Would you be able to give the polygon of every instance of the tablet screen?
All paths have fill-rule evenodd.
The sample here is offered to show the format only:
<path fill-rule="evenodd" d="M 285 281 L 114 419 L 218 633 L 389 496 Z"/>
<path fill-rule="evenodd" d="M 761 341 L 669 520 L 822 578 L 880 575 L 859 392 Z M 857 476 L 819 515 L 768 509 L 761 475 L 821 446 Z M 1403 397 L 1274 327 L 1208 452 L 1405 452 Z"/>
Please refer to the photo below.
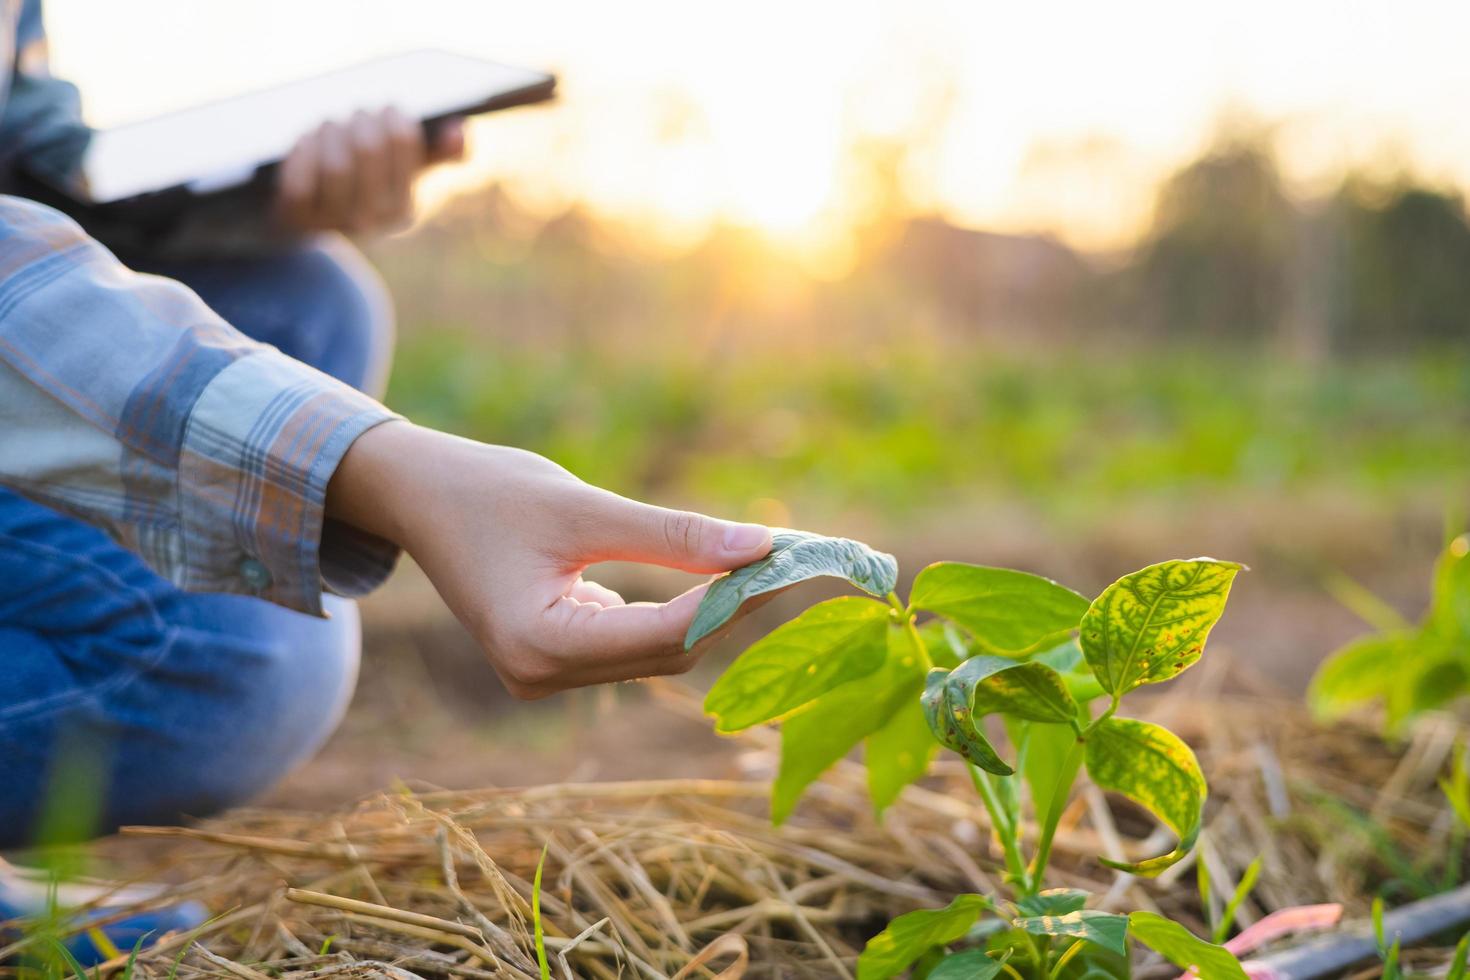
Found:
<path fill-rule="evenodd" d="M 471 109 L 544 88 L 548 96 L 552 78 L 544 73 L 439 51 L 419 51 L 390 56 L 320 76 L 94 133 L 81 165 L 89 196 L 96 203 L 110 203 L 187 184 L 202 193 L 246 182 L 259 166 L 280 161 L 300 137 L 327 120 L 345 121 L 354 111 L 396 107 L 412 118 L 426 120 Z"/>

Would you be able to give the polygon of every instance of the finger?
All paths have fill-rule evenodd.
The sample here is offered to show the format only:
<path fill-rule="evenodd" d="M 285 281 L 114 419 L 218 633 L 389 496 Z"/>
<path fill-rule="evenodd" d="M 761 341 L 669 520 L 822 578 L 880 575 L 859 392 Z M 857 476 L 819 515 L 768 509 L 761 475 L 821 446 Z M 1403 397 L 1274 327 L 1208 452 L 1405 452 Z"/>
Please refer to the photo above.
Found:
<path fill-rule="evenodd" d="M 554 605 L 547 613 L 555 625 L 547 627 L 549 653 L 543 656 L 538 673 L 507 681 L 517 698 L 534 699 L 576 687 L 685 673 L 743 617 L 775 597 L 783 589 L 751 599 L 720 629 L 700 641 L 691 651 L 684 648 L 683 637 L 709 585 L 705 584 L 694 588 L 665 604 L 637 603 L 610 608 L 583 605 L 579 607 L 567 600 Z"/>
<path fill-rule="evenodd" d="M 389 140 L 381 120 L 376 116 L 359 110 L 351 118 L 348 129 L 352 155 L 353 191 L 353 222 L 358 229 L 372 228 L 393 217 L 399 209 L 398 193 L 393 184 L 389 158 Z"/>
<path fill-rule="evenodd" d="M 579 578 L 572 586 L 567 594 L 578 602 L 595 603 L 606 607 L 626 604 L 622 596 L 615 591 L 604 586 L 597 582 L 584 580 Z"/>
<path fill-rule="evenodd" d="M 337 123 L 327 122 L 317 132 L 319 147 L 317 210 L 325 224 L 332 228 L 349 229 L 353 218 L 354 180 L 352 169 L 352 149 L 347 129 Z"/>
<path fill-rule="evenodd" d="M 432 163 L 439 163 L 457 161 L 463 159 L 466 146 L 464 119 L 456 117 L 443 121 L 436 127 L 428 154 L 428 160 Z"/>
<path fill-rule="evenodd" d="M 383 113 L 383 120 L 388 140 L 388 154 L 390 178 L 402 219 L 406 220 L 412 216 L 412 194 L 413 182 L 424 164 L 425 148 L 422 127 L 395 108 L 390 107 Z"/>
<path fill-rule="evenodd" d="M 315 208 L 320 146 L 313 133 L 300 138 L 283 160 L 277 172 L 276 209 L 278 217 L 287 227 L 305 230 L 313 228 L 316 222 Z"/>
<path fill-rule="evenodd" d="M 546 647 L 554 659 L 570 667 L 587 667 L 637 661 L 682 652 L 684 635 L 706 587 L 701 586 L 665 603 L 638 602 L 606 607 L 577 604 L 568 599 L 558 600 L 546 613 Z"/>
<path fill-rule="evenodd" d="M 765 556 L 771 548 L 770 529 L 760 525 L 726 522 L 692 512 L 670 510 L 633 501 L 610 493 L 599 492 L 590 499 L 573 534 L 573 547 L 580 553 L 566 556 L 569 561 L 589 563 L 604 560 L 630 561 L 661 565 L 692 572 L 709 573 L 735 569 Z"/>

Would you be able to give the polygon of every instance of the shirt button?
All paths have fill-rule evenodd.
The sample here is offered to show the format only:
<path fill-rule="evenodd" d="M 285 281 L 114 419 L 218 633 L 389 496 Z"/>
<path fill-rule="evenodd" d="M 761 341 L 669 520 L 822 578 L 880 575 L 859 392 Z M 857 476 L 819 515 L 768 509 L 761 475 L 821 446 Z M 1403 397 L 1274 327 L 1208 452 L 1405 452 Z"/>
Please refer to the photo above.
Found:
<path fill-rule="evenodd" d="M 269 571 L 258 559 L 246 557 L 239 565 L 239 572 L 244 582 L 252 589 L 258 591 L 265 589 L 271 583 L 271 576 Z"/>

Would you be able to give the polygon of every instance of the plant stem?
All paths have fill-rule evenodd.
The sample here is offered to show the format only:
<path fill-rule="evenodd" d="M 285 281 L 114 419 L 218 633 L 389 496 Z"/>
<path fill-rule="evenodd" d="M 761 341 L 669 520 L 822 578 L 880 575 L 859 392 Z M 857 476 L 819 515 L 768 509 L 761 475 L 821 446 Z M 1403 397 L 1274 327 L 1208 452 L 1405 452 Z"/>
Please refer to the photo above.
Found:
<path fill-rule="evenodd" d="M 1020 849 L 1018 838 L 1018 828 L 1012 823 L 1001 802 L 989 774 L 972 764 L 968 765 L 972 781 L 988 812 L 996 835 L 1000 840 L 1004 853 L 1006 866 L 1023 898 L 1035 893 L 1026 870 L 1026 863 Z"/>
<path fill-rule="evenodd" d="M 891 608 L 896 612 L 904 627 L 922 670 L 926 675 L 933 667 L 933 663 L 928 653 L 927 648 L 917 630 L 913 613 L 902 603 L 896 593 L 890 592 L 886 598 Z"/>
<path fill-rule="evenodd" d="M 1060 976 L 1062 971 L 1072 958 L 1079 954 L 1084 945 L 1083 941 L 1077 941 L 1067 948 L 1062 954 L 1052 968 L 1049 974 L 1050 980 L 1057 980 Z"/>
<path fill-rule="evenodd" d="M 1107 709 L 1096 719 L 1090 722 L 1083 730 L 1080 736 L 1080 740 L 1085 741 L 1085 739 L 1103 723 L 1112 717 L 1116 712 L 1120 704 L 1120 696 L 1114 695 Z"/>
<path fill-rule="evenodd" d="M 1030 870 L 1030 879 L 1039 887 L 1044 878 L 1058 824 L 1068 802 L 1072 788 L 1081 765 L 1085 748 L 1085 741 L 1079 737 L 1074 743 L 1057 775 L 1057 779 L 1043 823 L 1037 849 Z"/>

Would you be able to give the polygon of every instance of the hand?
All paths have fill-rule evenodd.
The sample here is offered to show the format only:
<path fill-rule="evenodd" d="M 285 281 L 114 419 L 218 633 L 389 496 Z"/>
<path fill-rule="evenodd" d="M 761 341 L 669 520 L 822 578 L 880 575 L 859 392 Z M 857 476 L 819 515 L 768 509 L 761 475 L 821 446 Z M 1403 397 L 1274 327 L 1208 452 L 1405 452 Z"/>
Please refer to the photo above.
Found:
<path fill-rule="evenodd" d="M 328 488 L 329 514 L 400 544 L 419 563 L 453 612 L 483 648 L 508 690 L 519 699 L 535 699 L 572 687 L 687 671 L 716 636 L 705 639 L 694 652 L 685 652 L 682 640 L 707 586 L 701 585 L 666 603 L 627 603 L 615 592 L 581 576 L 590 563 L 613 560 L 649 563 L 700 573 L 724 572 L 763 557 L 772 546 L 769 529 L 645 505 L 588 485 L 545 458 L 520 450 L 475 443 L 402 422 L 387 422 L 361 435 L 344 457 Z"/>
<path fill-rule="evenodd" d="M 359 233 L 391 230 L 404 226 L 413 218 L 413 182 L 428 165 L 461 158 L 464 151 L 463 121 L 456 119 L 443 124 L 435 134 L 434 145 L 427 147 L 422 126 L 391 107 L 376 113 L 358 112 L 345 124 L 327 122 L 300 139 L 279 167 L 274 217 L 279 227 L 295 233 L 330 230 Z"/>

